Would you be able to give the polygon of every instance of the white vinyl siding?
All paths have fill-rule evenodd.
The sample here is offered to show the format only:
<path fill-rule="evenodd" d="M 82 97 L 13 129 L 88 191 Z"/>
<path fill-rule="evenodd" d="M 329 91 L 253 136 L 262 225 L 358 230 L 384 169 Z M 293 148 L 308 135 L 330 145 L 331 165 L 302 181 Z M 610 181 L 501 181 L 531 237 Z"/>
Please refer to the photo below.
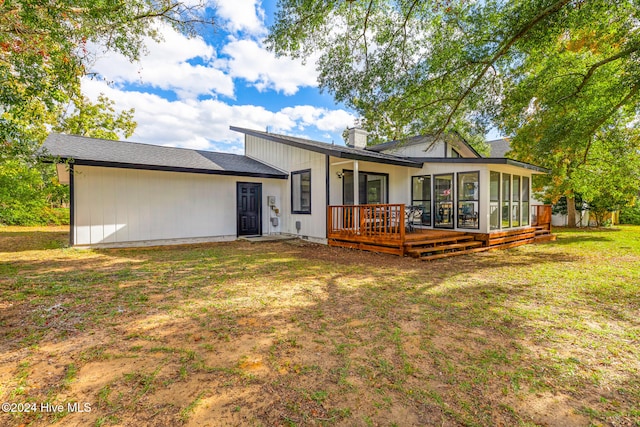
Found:
<path fill-rule="evenodd" d="M 263 182 L 263 205 L 266 205 L 266 194 L 275 196 L 280 200 L 286 180 L 156 171 L 84 166 L 75 166 L 74 185 L 74 244 L 79 245 L 91 245 L 178 239 L 209 238 L 229 240 L 236 237 L 236 181 Z M 262 220 L 265 227 L 268 219 L 265 214 Z"/>
<path fill-rule="evenodd" d="M 250 157 L 290 174 L 295 171 L 310 170 L 311 176 L 311 214 L 294 213 L 291 203 L 291 180 L 286 180 L 286 192 L 282 198 L 282 206 L 277 206 L 280 210 L 281 232 L 296 235 L 322 240 L 326 238 L 327 205 L 326 196 L 326 154 L 319 153 L 290 146 L 249 135 L 245 139 L 245 154 Z M 300 222 L 300 230 L 296 230 L 296 222 Z"/>

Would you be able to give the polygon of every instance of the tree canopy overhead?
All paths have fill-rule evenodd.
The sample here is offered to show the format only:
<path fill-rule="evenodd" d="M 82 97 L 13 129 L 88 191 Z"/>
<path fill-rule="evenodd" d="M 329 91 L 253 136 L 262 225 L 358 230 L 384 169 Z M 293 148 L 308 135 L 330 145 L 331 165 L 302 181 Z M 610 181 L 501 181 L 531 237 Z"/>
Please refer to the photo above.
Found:
<path fill-rule="evenodd" d="M 114 139 L 131 136 L 136 125 L 133 119 L 133 110 L 117 112 L 113 102 L 102 95 L 94 104 L 80 93 L 81 78 L 88 74 L 95 48 L 123 53 L 129 60 L 136 60 L 143 54 L 147 37 L 157 40 L 161 39 L 157 24 L 163 22 L 188 35 L 196 35 L 202 25 L 212 24 L 206 17 L 205 2 L 168 0 L 57 0 L 44 2 L 40 0 L 0 0 L 0 224 L 35 224 L 61 220 L 52 212 L 68 199 L 68 188 L 58 184 L 54 167 L 36 162 L 34 154 L 50 131 L 65 132 L 101 138 Z"/>
<path fill-rule="evenodd" d="M 205 2 L 184 2 L 172 0 L 59 0 L 48 2 L 33 0 L 0 0 L 0 105 L 0 141 L 4 142 L 2 155 L 11 156 L 17 153 L 28 154 L 40 143 L 43 127 L 56 125 L 61 117 L 67 114 L 69 104 L 73 103 L 77 108 L 87 104 L 80 95 L 80 79 L 87 74 L 92 59 L 89 44 L 120 53 L 135 61 L 144 51 L 146 37 L 161 39 L 155 23 L 165 22 L 186 34 L 195 35 L 202 24 L 211 24 L 205 18 Z M 97 105 L 106 105 L 101 101 Z"/>
<path fill-rule="evenodd" d="M 572 182 L 573 172 L 595 169 L 609 173 L 620 173 L 624 170 L 602 161 L 601 152 L 612 145 L 636 163 L 640 146 L 637 131 L 640 100 L 640 0 L 634 0 L 344 0 L 322 1 L 279 0 L 277 17 L 268 37 L 269 46 L 278 54 L 307 58 L 318 57 L 319 86 L 358 112 L 374 139 L 400 139 L 410 135 L 458 130 L 464 136 L 483 135 L 492 126 L 512 137 L 513 156 L 553 169 L 556 194 L 573 192 L 585 182 Z"/>
<path fill-rule="evenodd" d="M 319 52 L 320 86 L 361 114 L 370 130 L 380 137 L 393 138 L 425 131 L 445 131 L 466 122 L 478 125 L 478 131 L 491 123 L 512 131 L 515 115 L 523 122 L 528 121 L 529 103 L 541 91 L 564 85 L 567 89 L 552 101 L 560 105 L 576 97 L 594 106 L 602 102 L 592 88 L 605 79 L 609 81 L 610 101 L 593 112 L 582 132 L 593 134 L 622 108 L 637 105 L 640 78 L 639 61 L 640 38 L 638 28 L 640 4 L 637 0 L 612 1 L 530 0 L 476 2 L 465 0 L 416 0 L 322 1 L 279 0 L 277 17 L 267 41 L 276 53 L 304 57 Z M 526 94 L 532 79 L 543 83 Z M 499 115 L 508 105 L 509 117 Z"/>

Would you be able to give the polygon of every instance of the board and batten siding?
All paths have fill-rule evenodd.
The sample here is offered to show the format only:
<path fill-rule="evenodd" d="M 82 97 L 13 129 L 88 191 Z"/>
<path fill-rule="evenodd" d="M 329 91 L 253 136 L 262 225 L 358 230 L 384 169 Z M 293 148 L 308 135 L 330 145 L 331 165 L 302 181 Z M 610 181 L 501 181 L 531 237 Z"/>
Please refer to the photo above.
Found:
<path fill-rule="evenodd" d="M 236 182 L 263 182 L 263 230 L 269 228 L 265 194 L 274 195 L 281 199 L 284 181 L 282 180 L 159 171 L 153 171 L 76 165 L 74 179 L 74 220 L 73 229 L 75 245 L 98 245 L 185 239 L 233 240 L 237 236 Z"/>
<path fill-rule="evenodd" d="M 321 240 L 326 239 L 326 214 L 327 210 L 326 189 L 326 155 L 276 142 L 250 135 L 245 136 L 245 155 L 249 157 L 288 173 L 311 169 L 311 214 L 293 214 L 291 206 L 291 179 L 287 179 L 280 209 L 281 232 Z M 298 220 L 301 226 L 299 231 L 295 228 Z"/>
<path fill-rule="evenodd" d="M 384 153 L 401 157 L 415 157 L 419 158 L 424 157 L 446 157 L 450 156 L 451 150 L 443 141 L 438 141 L 432 146 L 426 150 L 424 149 L 432 142 L 428 141 L 420 144 L 402 144 L 398 146 L 384 151 Z M 444 150 L 449 149 L 449 154 Z"/>

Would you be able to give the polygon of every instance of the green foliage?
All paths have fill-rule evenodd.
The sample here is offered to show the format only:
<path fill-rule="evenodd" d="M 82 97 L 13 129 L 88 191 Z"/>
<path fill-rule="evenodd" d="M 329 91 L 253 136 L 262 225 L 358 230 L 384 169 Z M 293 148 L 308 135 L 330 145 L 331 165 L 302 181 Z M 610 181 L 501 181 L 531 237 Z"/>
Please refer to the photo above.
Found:
<path fill-rule="evenodd" d="M 27 164 L 19 160 L 11 160 L 0 165 L 0 224 L 9 225 L 39 225 L 68 223 L 68 210 L 59 209 L 60 205 L 68 200 L 68 188 L 57 183 L 55 179 L 47 181 L 42 174 L 49 175 L 56 172 L 51 170 L 51 164 L 45 171 Z"/>
<path fill-rule="evenodd" d="M 635 204 L 637 205 L 624 207 L 620 212 L 620 223 L 625 224 L 640 225 L 640 204 Z"/>
<path fill-rule="evenodd" d="M 34 165 L 35 153 L 51 130 L 108 139 L 117 139 L 120 135 L 129 136 L 134 132 L 133 110 L 117 112 L 112 101 L 101 95 L 95 104 L 82 96 L 80 90 L 80 81 L 94 58 L 88 48 L 89 44 L 111 51 L 119 52 L 131 60 L 137 60 L 144 51 L 146 38 L 160 40 L 159 25 L 170 25 L 187 35 L 195 35 L 200 25 L 212 23 L 205 18 L 205 3 L 197 1 L 186 4 L 177 0 L 85 1 L 65 0 L 47 3 L 25 0 L 0 0 L 0 126 L 0 224 L 31 224 L 54 223 L 66 220 L 57 209 L 68 200 L 68 188 L 58 185 L 52 165 Z"/>
<path fill-rule="evenodd" d="M 158 24 L 165 23 L 189 35 L 194 35 L 201 24 L 210 24 L 205 17 L 205 3 L 197 1 L 186 4 L 177 0 L 85 1 L 57 1 L 51 4 L 25 0 L 5 0 L 0 3 L 0 118 L 0 140 L 5 145 L 0 153 L 1 158 L 27 157 L 35 151 L 51 126 L 59 125 L 60 120 L 71 121 L 65 115 L 68 105 L 81 112 L 87 106 L 80 94 L 80 78 L 85 75 L 93 57 L 88 48 L 90 44 L 121 53 L 131 60 L 137 60 L 144 51 L 144 43 L 147 36 L 159 41 Z M 81 127 L 78 123 L 66 123 L 70 129 Z"/>
<path fill-rule="evenodd" d="M 466 135 L 483 135 L 489 125 L 496 126 L 512 138 L 512 152 L 518 159 L 549 168 L 552 173 L 546 184 L 552 198 L 579 193 L 592 202 L 609 200 L 611 204 L 626 203 L 632 196 L 631 188 L 638 188 L 640 140 L 637 129 L 640 94 L 640 6 L 637 0 L 606 1 L 528 0 L 471 2 L 464 0 L 412 2 L 397 0 L 362 2 L 320 2 L 280 0 L 278 13 L 267 42 L 276 53 L 304 57 L 319 54 L 320 87 L 361 114 L 363 126 L 379 139 L 400 139 L 407 136 L 466 129 Z"/>
<path fill-rule="evenodd" d="M 555 214 L 567 215 L 568 213 L 567 198 L 563 196 L 555 203 L 553 203 L 552 209 L 552 213 Z M 573 200 L 576 211 L 582 211 L 584 206 L 586 209 L 585 203 L 580 195 L 576 194 Z M 547 199 L 544 202 L 548 204 L 552 202 Z"/>
<path fill-rule="evenodd" d="M 133 120 L 134 109 L 117 113 L 114 107 L 115 103 L 102 94 L 98 98 L 98 102 L 94 105 L 86 98 L 74 99 L 73 104 L 73 109 L 69 115 L 65 114 L 53 130 L 60 132 L 65 132 L 71 134 L 106 139 L 118 139 L 120 133 L 127 137 L 131 136 L 135 130 L 136 124 Z"/>

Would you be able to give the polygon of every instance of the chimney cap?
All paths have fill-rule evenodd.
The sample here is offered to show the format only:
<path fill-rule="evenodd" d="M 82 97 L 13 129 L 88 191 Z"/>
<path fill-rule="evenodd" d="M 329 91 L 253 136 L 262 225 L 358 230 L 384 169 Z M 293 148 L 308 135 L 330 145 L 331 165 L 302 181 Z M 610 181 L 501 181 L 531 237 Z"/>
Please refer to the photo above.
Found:
<path fill-rule="evenodd" d="M 364 149 L 367 145 L 367 139 L 368 133 L 365 129 L 358 127 L 348 128 L 348 138 L 346 144 L 348 147 L 360 149 Z"/>

